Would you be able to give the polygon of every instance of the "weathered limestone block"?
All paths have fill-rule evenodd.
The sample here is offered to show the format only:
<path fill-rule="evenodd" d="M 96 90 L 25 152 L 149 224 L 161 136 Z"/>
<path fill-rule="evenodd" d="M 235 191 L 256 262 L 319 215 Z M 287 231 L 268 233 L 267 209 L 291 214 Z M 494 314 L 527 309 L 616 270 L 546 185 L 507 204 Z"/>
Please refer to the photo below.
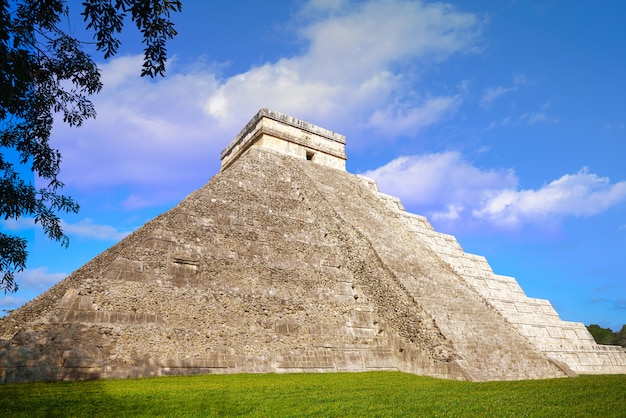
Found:
<path fill-rule="evenodd" d="M 425 218 L 419 218 L 414 215 L 403 213 L 403 208 L 390 203 L 391 199 L 386 195 L 378 193 L 379 198 L 391 209 L 399 211 L 407 227 L 434 251 L 440 259 L 448 264 L 492 306 L 498 310 L 517 330 L 521 335 L 529 340 L 541 352 L 578 373 L 626 373 L 626 357 L 617 350 L 602 350 L 596 355 L 588 355 L 589 352 L 597 353 L 597 345 L 583 324 L 562 321 L 549 301 L 527 297 L 515 279 L 511 277 L 494 274 L 484 257 L 465 253 L 454 237 L 436 232 Z M 373 192 L 378 190 L 373 180 L 361 177 L 361 181 L 366 183 Z M 604 356 L 604 361 L 597 360 L 596 356 Z"/>
<path fill-rule="evenodd" d="M 140 281 L 144 281 L 148 279 L 144 274 L 143 267 L 143 263 L 140 261 L 132 261 L 122 257 L 118 257 L 110 266 L 105 274 L 105 278 L 108 280 L 117 280 Z M 150 245 L 152 245 L 157 241 L 150 241 Z"/>

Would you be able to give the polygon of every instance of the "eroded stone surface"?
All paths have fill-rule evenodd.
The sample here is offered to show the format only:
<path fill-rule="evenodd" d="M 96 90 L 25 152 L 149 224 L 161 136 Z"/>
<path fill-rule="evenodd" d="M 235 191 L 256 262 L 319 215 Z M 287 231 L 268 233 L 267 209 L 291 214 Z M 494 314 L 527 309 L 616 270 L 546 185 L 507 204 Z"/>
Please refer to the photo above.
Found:
<path fill-rule="evenodd" d="M 435 232 L 425 218 L 406 213 L 398 199 L 378 192 L 375 183 L 328 164 L 260 146 L 248 146 L 216 176 L 169 211 L 151 221 L 34 300 L 0 320 L 0 382 L 71 379 L 114 378 L 176 374 L 262 372 L 394 370 L 454 379 L 489 380 L 561 377 L 578 372 L 625 372 L 625 352 L 597 347 L 579 325 L 562 322 L 547 302 L 526 298 L 514 279 L 495 275 L 483 258 L 465 254 L 454 238 Z"/>

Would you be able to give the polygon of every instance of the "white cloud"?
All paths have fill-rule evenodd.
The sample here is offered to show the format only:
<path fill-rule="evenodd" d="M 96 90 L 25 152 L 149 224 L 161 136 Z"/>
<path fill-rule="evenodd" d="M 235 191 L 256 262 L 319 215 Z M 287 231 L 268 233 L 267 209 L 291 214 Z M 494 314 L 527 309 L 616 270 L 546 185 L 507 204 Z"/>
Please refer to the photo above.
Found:
<path fill-rule="evenodd" d="M 574 174 L 567 174 L 535 190 L 519 190 L 517 175 L 510 169 L 482 170 L 464 159 L 456 152 L 442 153 L 400 157 L 381 167 L 362 174 L 376 179 L 382 191 L 399 197 L 407 206 L 423 210 L 432 221 L 449 225 L 473 223 L 487 224 L 498 227 L 518 227 L 527 223 L 536 223 L 568 216 L 582 217 L 596 215 L 626 200 L 626 180 L 612 184 L 608 178 L 591 173 L 585 168 Z"/>
<path fill-rule="evenodd" d="M 390 136 L 394 136 L 413 131 L 436 123 L 440 121 L 456 110 L 461 101 L 461 95 L 430 98 L 423 102 L 420 107 L 415 107 L 408 109 L 398 109 L 392 105 L 383 110 L 376 110 L 369 118 L 368 125 L 379 130 L 386 135 Z"/>
<path fill-rule="evenodd" d="M 499 86 L 497 87 L 491 87 L 487 88 L 485 92 L 481 98 L 480 103 L 481 107 L 488 107 L 491 103 L 505 95 L 512 92 L 516 91 L 518 89 L 515 87 L 509 87 Z"/>
<path fill-rule="evenodd" d="M 505 225 L 518 225 L 525 222 L 540 221 L 554 217 L 569 216 L 590 216 L 598 214 L 621 202 L 626 200 L 626 181 L 611 184 L 609 178 L 590 173 L 586 167 L 575 174 L 567 174 L 536 190 L 517 190 L 509 189 L 489 194 L 487 199 L 483 202 L 482 207 L 476 209 L 474 215 L 478 218 L 487 218 L 494 222 Z"/>
<path fill-rule="evenodd" d="M 461 208 L 472 206 L 477 194 L 481 194 L 487 191 L 497 191 L 516 183 L 517 180 L 512 170 L 481 170 L 463 159 L 458 152 L 439 153 L 399 157 L 387 164 L 374 170 L 368 171 L 363 174 L 376 180 L 379 186 L 384 192 L 400 197 L 405 204 L 414 205 L 418 204 L 423 207 L 440 210 L 447 213 L 451 212 L 450 205 L 453 205 L 453 211 L 457 213 L 466 210 Z"/>
<path fill-rule="evenodd" d="M 90 120 L 78 129 L 71 129 L 63 125 L 56 126 L 54 140 L 63 155 L 62 177 L 68 186 L 91 190 L 104 186 L 150 185 L 173 186 L 185 182 L 197 175 L 198 167 L 207 165 L 208 156 L 217 155 L 222 146 L 230 139 L 212 125 L 212 121 L 203 110 L 203 99 L 213 93 L 217 85 L 214 74 L 194 72 L 177 73 L 175 60 L 170 64 L 171 73 L 165 79 L 153 80 L 138 77 L 135 57 L 122 57 L 102 66 L 104 80 L 112 78 L 111 84 L 106 84 L 102 92 L 93 99 L 98 115 L 96 120 Z M 206 170 L 211 174 L 215 171 L 214 167 Z"/>
<path fill-rule="evenodd" d="M 531 125 L 535 125 L 541 123 L 555 124 L 561 122 L 559 117 L 548 114 L 548 109 L 552 106 L 552 101 L 547 101 L 541 105 L 541 110 L 537 111 L 532 111 L 526 112 L 517 118 L 516 122 L 517 124 L 524 123 Z"/>
<path fill-rule="evenodd" d="M 430 122 L 418 114 L 428 112 L 433 104 L 430 100 L 414 103 L 404 96 L 413 90 L 411 77 L 397 69 L 408 62 L 420 61 L 435 62 L 446 58 L 455 53 L 472 50 L 478 36 L 480 23 L 474 15 L 461 13 L 446 5 L 394 0 L 353 3 L 351 8 L 343 7 L 345 2 L 313 2 L 308 7 L 334 11 L 331 15 L 304 26 L 299 34 L 309 46 L 303 54 L 263 65 L 227 79 L 207 101 L 205 107 L 208 113 L 219 120 L 223 126 L 239 126 L 260 107 L 267 106 L 305 118 L 316 120 L 350 120 L 352 124 L 358 121 L 374 120 L 379 125 L 383 116 L 389 116 L 397 122 L 398 116 L 387 111 L 399 99 L 403 102 L 401 108 L 407 108 L 406 117 L 400 117 L 402 127 L 412 130 Z M 457 104 L 457 98 L 442 97 L 433 99 L 440 105 L 446 103 L 451 107 Z"/>
<path fill-rule="evenodd" d="M 18 219 L 12 219 L 0 220 L 0 225 L 3 229 L 7 231 L 18 232 L 22 231 L 31 230 L 36 227 L 34 220 L 34 218 L 28 217 L 22 217 Z"/>
<path fill-rule="evenodd" d="M 10 311 L 15 309 L 21 306 L 26 303 L 28 299 L 24 297 L 19 297 L 4 294 L 4 295 L 0 296 L 0 318 L 6 314 Z"/>
<path fill-rule="evenodd" d="M 557 123 L 561 120 L 557 117 L 549 115 L 545 112 L 528 112 L 521 115 L 519 119 L 520 122 L 525 122 L 530 125 L 534 125 L 540 123 Z"/>
<path fill-rule="evenodd" d="M 458 11 L 449 4 L 402 0 L 370 1 L 314 0 L 305 4 L 294 19 L 298 31 L 295 35 L 303 45 L 300 53 L 260 65 L 238 74 L 227 74 L 215 64 L 182 66 L 175 56 L 168 63 L 168 73 L 164 79 L 138 78 L 142 56 L 119 57 L 102 66 L 104 89 L 93 101 L 98 113 L 97 119 L 88 121 L 79 129 L 71 129 L 61 124 L 55 126 L 53 141 L 63 156 L 62 180 L 71 188 L 96 192 L 102 188 L 132 190 L 133 195 L 117 197 L 127 207 L 138 207 L 146 202 L 167 203 L 173 190 L 200 184 L 219 169 L 219 153 L 258 109 L 266 106 L 345 134 L 360 132 L 373 127 L 397 135 L 409 133 L 440 121 L 454 112 L 461 102 L 461 96 L 449 93 L 435 94 L 427 87 L 419 85 L 419 69 L 431 66 L 455 54 L 475 51 L 482 23 L 475 15 Z"/>
<path fill-rule="evenodd" d="M 110 240 L 119 241 L 130 233 L 130 231 L 120 231 L 111 226 L 105 225 L 99 225 L 89 218 L 73 223 L 69 223 L 62 220 L 60 223 L 64 233 L 69 236 L 95 239 L 98 240 Z M 0 221 L 0 226 L 7 231 L 17 232 L 35 229 L 38 227 L 34 222 L 34 218 L 28 217 L 24 217 L 17 220 L 12 219 Z"/>
<path fill-rule="evenodd" d="M 48 272 L 48 267 L 41 267 L 32 269 L 26 269 L 15 274 L 15 279 L 20 291 L 16 294 L 10 295 L 5 294 L 0 297 L 0 317 L 8 311 L 15 309 L 23 305 L 35 295 L 39 294 L 65 278 L 67 274 L 62 272 L 54 273 Z M 21 296 L 15 296 L 19 294 Z"/>
<path fill-rule="evenodd" d="M 308 63 L 320 67 L 311 69 L 316 76 L 323 75 L 325 79 L 351 81 L 355 78 L 361 80 L 388 68 L 390 64 L 409 58 L 431 57 L 437 59 L 445 59 L 450 55 L 465 49 L 475 41 L 478 22 L 475 16 L 457 12 L 450 6 L 443 4 L 425 4 L 413 1 L 390 0 L 356 3 L 347 13 L 322 20 L 303 28 L 302 34 L 310 43 L 310 49 L 302 58 L 304 64 Z"/>
<path fill-rule="evenodd" d="M 143 57 L 140 55 L 136 55 L 132 56 L 121 56 L 104 64 L 102 67 L 105 71 L 103 71 L 101 78 L 102 83 L 109 89 L 115 89 L 120 86 L 127 85 L 129 81 L 135 79 L 139 70 L 143 63 Z"/>
<path fill-rule="evenodd" d="M 488 87 L 483 94 L 480 100 L 480 107 L 488 107 L 495 101 L 510 93 L 518 91 L 519 86 L 527 85 L 531 83 L 524 74 L 519 73 L 513 75 L 513 86 L 506 86 Z"/>
<path fill-rule="evenodd" d="M 127 231 L 120 231 L 113 227 L 112 226 L 95 224 L 93 220 L 89 218 L 87 218 L 76 223 L 70 224 L 62 221 L 62 227 L 65 233 L 70 236 L 95 239 L 98 240 L 108 240 L 119 241 L 131 233 Z"/>
<path fill-rule="evenodd" d="M 65 272 L 49 273 L 47 267 L 41 267 L 33 269 L 26 269 L 21 272 L 15 274 L 16 280 L 20 287 L 20 291 L 35 290 L 40 292 L 49 288 L 63 279 L 68 276 Z"/>

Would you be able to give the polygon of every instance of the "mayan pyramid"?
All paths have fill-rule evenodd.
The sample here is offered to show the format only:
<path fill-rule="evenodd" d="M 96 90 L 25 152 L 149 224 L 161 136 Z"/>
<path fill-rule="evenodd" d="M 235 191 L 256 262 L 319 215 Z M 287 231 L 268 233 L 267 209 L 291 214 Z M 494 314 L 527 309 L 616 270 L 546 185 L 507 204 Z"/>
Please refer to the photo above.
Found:
<path fill-rule="evenodd" d="M 464 252 L 454 237 L 434 231 L 426 218 L 406 212 L 397 198 L 380 193 L 373 180 L 345 172 L 345 136 L 263 108 L 222 153 L 222 170 L 203 187 L 194 192 L 174 208 L 152 220 L 29 303 L 0 320 L 0 382 L 129 377 L 213 373 L 324 372 L 341 371 L 398 370 L 422 375 L 476 381 L 564 377 L 584 373 L 626 373 L 626 353 L 619 347 L 597 345 L 582 323 L 563 322 L 548 301 L 527 297 L 513 278 L 494 274 L 484 258 Z"/>

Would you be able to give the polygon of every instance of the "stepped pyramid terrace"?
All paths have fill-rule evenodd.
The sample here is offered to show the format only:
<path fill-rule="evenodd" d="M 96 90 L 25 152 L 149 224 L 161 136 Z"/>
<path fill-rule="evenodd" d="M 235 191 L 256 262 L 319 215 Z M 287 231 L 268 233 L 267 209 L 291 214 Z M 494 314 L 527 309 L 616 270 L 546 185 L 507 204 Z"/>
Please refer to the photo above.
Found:
<path fill-rule="evenodd" d="M 212 373 L 265 373 L 394 370 L 443 378 L 477 381 L 553 378 L 595 373 L 626 373 L 626 353 L 621 347 L 597 345 L 583 324 L 562 321 L 548 301 L 527 297 L 514 278 L 494 273 L 484 257 L 466 253 L 453 236 L 436 232 L 425 217 L 406 212 L 399 199 L 379 192 L 374 180 L 346 172 L 345 136 L 274 111 L 261 109 L 222 153 L 222 170 L 174 208 L 152 220 L 35 299 L 0 320 L 0 382 L 134 377 Z"/>

